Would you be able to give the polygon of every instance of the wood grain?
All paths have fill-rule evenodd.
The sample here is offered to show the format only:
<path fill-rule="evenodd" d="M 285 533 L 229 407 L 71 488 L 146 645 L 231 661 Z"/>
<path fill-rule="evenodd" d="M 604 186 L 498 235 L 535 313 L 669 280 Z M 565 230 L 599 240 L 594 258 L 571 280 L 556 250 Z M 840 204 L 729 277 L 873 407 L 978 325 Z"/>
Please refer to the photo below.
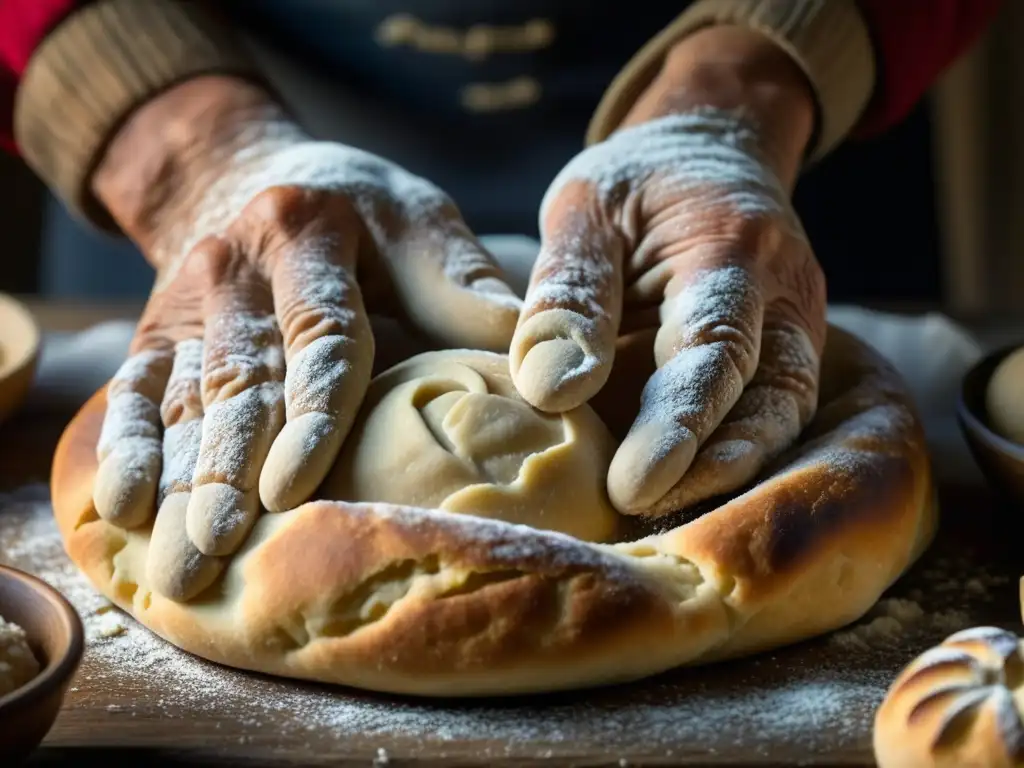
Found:
<path fill-rule="evenodd" d="M 682 670 L 639 684 L 577 694 L 504 702 L 421 702 L 299 684 L 216 668 L 196 659 L 197 668 L 234 678 L 233 690 L 214 706 L 191 707 L 180 693 L 146 673 L 118 675 L 124 682 L 113 686 L 103 657 L 88 651 L 57 722 L 29 765 L 63 765 L 91 758 L 123 763 L 178 765 L 329 765 L 514 766 L 537 765 L 617 766 L 662 765 L 775 766 L 793 765 L 872 766 L 870 726 L 874 711 L 894 675 L 920 651 L 947 636 L 951 627 L 932 620 L 936 613 L 959 609 L 964 625 L 988 624 L 1021 630 L 1017 586 L 1022 556 L 1013 550 L 1024 525 L 1018 510 L 1008 508 L 979 488 L 945 488 L 941 536 L 925 558 L 886 595 L 914 600 L 928 613 L 908 633 L 858 649 L 825 638 L 747 660 L 704 668 Z M 45 479 L 56 438 L 71 413 L 31 413 L 0 427 L 0 492 Z M 334 722 L 276 708 L 254 707 L 252 703 L 301 689 L 303 701 L 322 701 L 325 710 L 363 712 L 363 722 Z M 34 564 L 13 558 L 11 564 L 31 571 Z"/>

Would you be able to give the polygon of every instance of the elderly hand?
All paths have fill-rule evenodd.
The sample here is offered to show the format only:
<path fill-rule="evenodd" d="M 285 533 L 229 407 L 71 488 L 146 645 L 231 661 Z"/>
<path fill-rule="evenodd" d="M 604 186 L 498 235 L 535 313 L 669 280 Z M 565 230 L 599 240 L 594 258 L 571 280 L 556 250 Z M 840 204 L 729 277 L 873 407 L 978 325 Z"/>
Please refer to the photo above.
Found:
<path fill-rule="evenodd" d="M 143 107 L 117 137 L 92 181 L 97 195 L 156 267 L 158 277 L 126 362 L 110 384 L 93 499 L 99 516 L 126 529 L 148 523 L 159 505 L 151 547 L 150 577 L 165 596 L 186 599 L 207 586 L 220 570 L 218 562 L 240 548 L 262 505 L 274 512 L 292 508 L 310 498 L 332 465 L 368 386 L 374 354 L 367 309 L 397 312 L 439 345 L 504 350 L 508 347 L 521 305 L 462 220 L 454 204 L 438 188 L 373 155 L 344 146 L 310 140 L 257 89 L 229 79 L 203 78 L 183 85 Z"/>
<path fill-rule="evenodd" d="M 654 351 L 657 369 L 643 391 L 638 416 L 614 458 L 607 482 L 613 505 L 626 514 L 663 514 L 742 486 L 796 439 L 817 408 L 819 361 L 826 333 L 825 281 L 789 200 L 814 124 L 814 104 L 810 88 L 794 63 L 767 39 L 735 27 L 705 30 L 678 44 L 618 132 L 574 158 L 550 186 L 541 210 L 542 246 L 511 349 L 512 377 L 523 396 L 539 409 L 562 412 L 592 398 L 609 378 L 618 334 L 658 327 Z"/>

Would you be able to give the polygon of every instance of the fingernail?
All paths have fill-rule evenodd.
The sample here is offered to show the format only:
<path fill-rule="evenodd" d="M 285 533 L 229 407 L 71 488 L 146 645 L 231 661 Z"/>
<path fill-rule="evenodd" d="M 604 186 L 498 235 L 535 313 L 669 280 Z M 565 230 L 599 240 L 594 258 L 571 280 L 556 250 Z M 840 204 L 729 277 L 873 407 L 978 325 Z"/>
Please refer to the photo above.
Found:
<path fill-rule="evenodd" d="M 159 594 L 171 600 L 187 601 L 199 594 L 215 582 L 227 562 L 221 559 L 204 555 L 193 545 L 186 532 L 186 516 L 189 499 L 189 493 L 180 492 L 169 495 L 161 506 L 152 530 L 146 563 L 146 575 L 150 587 Z"/>
<path fill-rule="evenodd" d="M 213 556 L 229 555 L 236 551 L 244 540 L 256 518 L 258 507 L 258 495 L 253 491 L 245 493 L 228 485 L 219 483 L 210 483 L 194 487 L 189 500 L 186 517 L 186 529 L 190 540 L 202 554 Z"/>
<path fill-rule="evenodd" d="M 335 460 L 338 449 L 344 437 L 336 419 L 322 413 L 312 412 L 303 415 L 287 423 L 274 440 L 260 474 L 259 487 L 260 500 L 269 512 L 283 512 L 292 509 L 308 500 L 324 480 Z"/>
<path fill-rule="evenodd" d="M 520 394 L 534 407 L 549 412 L 564 412 L 585 403 L 598 392 L 607 380 L 611 370 L 611 357 L 603 358 L 594 353 L 592 345 L 582 343 L 585 337 L 575 329 L 586 319 L 566 310 L 549 310 L 531 318 L 518 331 L 513 342 L 513 379 Z"/>
<path fill-rule="evenodd" d="M 689 429 L 649 421 L 633 427 L 614 456 L 608 471 L 608 492 L 613 505 L 623 514 L 641 514 L 655 506 L 679 481 L 693 462 L 697 446 L 696 437 Z"/>
<path fill-rule="evenodd" d="M 101 463 L 94 481 L 93 499 L 97 512 L 102 519 L 119 527 L 129 529 L 143 524 L 150 520 L 154 509 L 161 466 L 161 456 L 157 450 L 135 450 L 139 447 L 133 440 L 116 446 Z"/>

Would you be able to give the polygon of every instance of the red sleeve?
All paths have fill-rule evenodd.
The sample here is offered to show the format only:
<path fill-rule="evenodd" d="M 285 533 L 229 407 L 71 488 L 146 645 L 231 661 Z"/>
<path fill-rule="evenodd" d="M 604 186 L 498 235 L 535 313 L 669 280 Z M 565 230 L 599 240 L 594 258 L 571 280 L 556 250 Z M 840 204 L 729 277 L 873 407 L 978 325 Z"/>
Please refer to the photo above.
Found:
<path fill-rule="evenodd" d="M 77 5 L 81 4 L 80 0 L 0 0 L 0 146 L 11 152 L 16 152 L 13 139 L 13 111 L 16 88 L 32 54 L 48 33 Z"/>
<path fill-rule="evenodd" d="M 871 102 L 855 133 L 859 137 L 874 136 L 904 119 L 947 67 L 973 44 L 992 20 L 1001 4 L 1001 0 L 858 0 L 870 30 L 875 47 L 878 67 L 875 91 Z"/>

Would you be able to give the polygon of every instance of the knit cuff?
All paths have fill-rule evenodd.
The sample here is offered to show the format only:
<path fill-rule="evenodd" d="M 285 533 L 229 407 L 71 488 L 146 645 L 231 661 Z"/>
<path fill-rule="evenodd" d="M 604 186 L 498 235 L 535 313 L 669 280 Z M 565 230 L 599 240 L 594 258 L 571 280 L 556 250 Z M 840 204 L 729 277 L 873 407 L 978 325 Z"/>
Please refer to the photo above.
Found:
<path fill-rule="evenodd" d="M 744 26 L 763 34 L 784 49 L 804 72 L 812 87 L 817 101 L 819 116 L 815 142 L 809 153 L 812 161 L 823 157 L 844 139 L 858 121 L 872 95 L 876 70 L 874 53 L 868 28 L 854 0 L 698 0 L 634 56 L 606 91 L 592 119 L 587 135 L 587 144 L 602 141 L 617 128 L 636 101 L 657 75 L 668 51 L 684 37 L 706 27 L 719 24 Z"/>
<path fill-rule="evenodd" d="M 32 56 L 17 92 L 14 117 L 16 142 L 27 163 L 72 211 L 104 229 L 118 230 L 112 219 L 90 190 L 90 179 L 112 137 L 137 106 L 177 83 L 207 73 L 251 75 L 256 71 L 229 29 L 203 8 L 203 3 L 168 0 L 98 0 L 73 13 L 52 32 Z"/>

